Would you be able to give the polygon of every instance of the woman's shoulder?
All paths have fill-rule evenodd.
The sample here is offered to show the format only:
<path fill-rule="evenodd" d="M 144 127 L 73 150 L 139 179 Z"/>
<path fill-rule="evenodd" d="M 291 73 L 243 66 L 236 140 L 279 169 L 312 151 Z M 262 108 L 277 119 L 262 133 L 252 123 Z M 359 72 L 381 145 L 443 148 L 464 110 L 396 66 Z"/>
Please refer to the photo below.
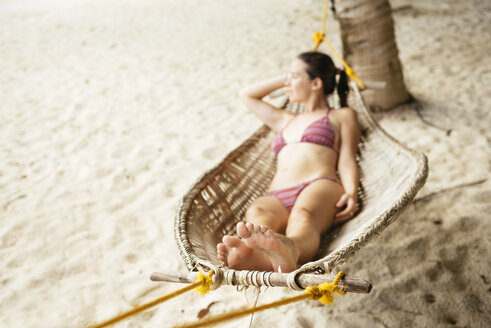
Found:
<path fill-rule="evenodd" d="M 357 111 L 350 107 L 340 107 L 342 108 L 338 108 L 335 110 L 333 112 L 338 119 L 343 120 L 348 120 L 357 119 Z"/>
<path fill-rule="evenodd" d="M 348 107 L 341 107 L 334 110 L 340 113 L 352 113 L 356 114 L 356 110 L 352 109 L 354 108 Z"/>

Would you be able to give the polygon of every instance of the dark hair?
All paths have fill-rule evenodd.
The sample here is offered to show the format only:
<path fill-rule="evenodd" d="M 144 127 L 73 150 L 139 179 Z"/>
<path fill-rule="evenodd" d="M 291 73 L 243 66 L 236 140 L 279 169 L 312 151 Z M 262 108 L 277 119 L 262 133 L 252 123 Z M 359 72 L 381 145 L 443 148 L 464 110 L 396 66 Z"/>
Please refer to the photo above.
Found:
<path fill-rule="evenodd" d="M 312 80 L 318 77 L 322 80 L 324 94 L 327 96 L 333 93 L 336 87 L 340 100 L 341 107 L 347 107 L 347 98 L 349 90 L 346 72 L 342 69 L 339 73 L 339 79 L 336 84 L 336 79 L 337 69 L 332 60 L 328 55 L 318 52 L 304 52 L 297 57 L 307 65 L 306 71 L 311 81 Z"/>

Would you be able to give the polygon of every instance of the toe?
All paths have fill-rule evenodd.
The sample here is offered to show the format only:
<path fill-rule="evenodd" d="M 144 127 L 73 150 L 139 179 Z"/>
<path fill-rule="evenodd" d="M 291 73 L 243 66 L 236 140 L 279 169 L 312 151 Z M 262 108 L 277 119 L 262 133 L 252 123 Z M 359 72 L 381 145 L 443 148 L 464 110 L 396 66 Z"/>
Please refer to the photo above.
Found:
<path fill-rule="evenodd" d="M 248 222 L 247 224 L 246 222 L 246 226 L 247 230 L 251 233 L 255 232 L 255 225 L 252 223 Z"/>
<path fill-rule="evenodd" d="M 217 246 L 217 251 L 219 255 L 224 255 L 225 257 L 228 252 L 228 247 L 223 243 L 219 243 Z"/>
<path fill-rule="evenodd" d="M 237 225 L 237 232 L 238 236 L 242 238 L 246 238 L 250 237 L 251 233 L 251 232 L 248 228 L 246 224 L 242 222 L 239 222 Z M 249 222 L 248 224 L 250 224 Z"/>
<path fill-rule="evenodd" d="M 270 230 L 267 226 L 263 225 L 260 226 L 260 231 L 264 233 L 268 231 L 269 230 Z"/>
<path fill-rule="evenodd" d="M 242 241 L 239 238 L 227 235 L 225 235 L 222 240 L 223 240 L 223 242 L 224 246 L 229 247 L 238 247 L 242 245 Z"/>
<path fill-rule="evenodd" d="M 219 243 L 217 246 L 217 256 L 218 260 L 227 264 L 227 261 L 228 249 L 226 245 L 222 243 Z"/>

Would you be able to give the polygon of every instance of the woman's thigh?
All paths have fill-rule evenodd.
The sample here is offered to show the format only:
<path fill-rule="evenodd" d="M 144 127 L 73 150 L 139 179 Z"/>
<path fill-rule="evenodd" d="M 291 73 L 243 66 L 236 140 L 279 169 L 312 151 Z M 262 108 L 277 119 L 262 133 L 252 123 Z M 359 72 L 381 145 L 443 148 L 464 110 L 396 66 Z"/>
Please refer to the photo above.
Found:
<path fill-rule="evenodd" d="M 323 233 L 331 227 L 333 219 L 338 210 L 335 205 L 344 192 L 344 188 L 338 183 L 328 180 L 316 180 L 303 189 L 299 195 L 292 210 L 287 227 L 287 236 L 290 229 L 296 229 L 299 224 L 307 224 L 312 225 L 313 228 L 320 233 Z"/>
<path fill-rule="evenodd" d="M 253 201 L 245 213 L 245 220 L 254 224 L 265 225 L 276 232 L 284 232 L 288 221 L 289 214 L 290 214 L 286 207 L 276 198 L 272 196 L 261 196 Z"/>

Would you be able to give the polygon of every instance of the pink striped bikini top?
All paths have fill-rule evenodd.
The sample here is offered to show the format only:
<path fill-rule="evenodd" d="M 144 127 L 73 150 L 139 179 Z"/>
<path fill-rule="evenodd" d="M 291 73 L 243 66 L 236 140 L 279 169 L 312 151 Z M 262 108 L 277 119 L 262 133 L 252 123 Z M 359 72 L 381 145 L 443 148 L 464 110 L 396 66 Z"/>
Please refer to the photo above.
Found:
<path fill-rule="evenodd" d="M 323 117 L 309 125 L 304 131 L 301 138 L 299 142 L 307 142 L 316 144 L 324 146 L 330 148 L 334 150 L 335 131 L 330 121 L 328 116 L 329 112 L 329 108 L 327 108 L 326 113 Z M 276 135 L 272 143 L 271 147 L 276 156 L 277 156 L 284 146 L 288 145 L 283 136 L 283 131 L 286 127 Z M 297 141 L 292 143 L 298 143 Z"/>

